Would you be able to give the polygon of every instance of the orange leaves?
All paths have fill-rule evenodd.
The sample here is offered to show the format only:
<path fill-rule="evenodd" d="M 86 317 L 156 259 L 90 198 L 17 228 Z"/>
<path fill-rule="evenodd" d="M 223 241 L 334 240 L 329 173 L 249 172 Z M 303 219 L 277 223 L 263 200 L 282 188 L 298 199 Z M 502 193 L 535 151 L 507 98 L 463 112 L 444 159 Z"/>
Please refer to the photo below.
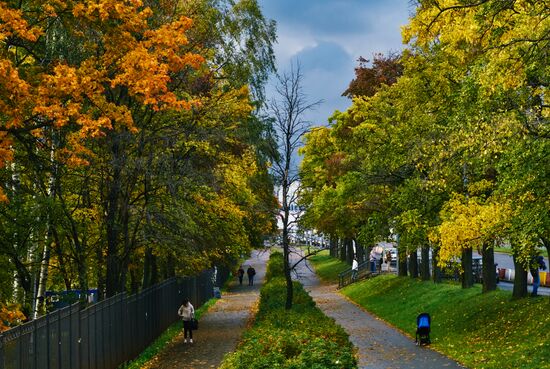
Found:
<path fill-rule="evenodd" d="M 170 71 L 175 72 L 181 70 L 188 65 L 198 69 L 205 59 L 196 54 L 185 54 L 182 56 L 178 51 L 181 47 L 188 44 L 188 40 L 186 36 L 185 32 L 191 28 L 192 24 L 192 20 L 186 17 L 182 17 L 174 22 L 164 25 L 158 29 L 150 31 L 144 33 L 145 40 L 142 45 L 148 49 L 153 51 L 158 57 L 169 65 Z"/>
<path fill-rule="evenodd" d="M 13 327 L 20 324 L 25 318 L 25 316 L 18 308 L 13 306 L 9 307 L 5 306 L 0 306 L 0 332 L 4 331 Z"/>
<path fill-rule="evenodd" d="M 200 55 L 189 52 L 182 52 L 182 47 L 189 43 L 185 33 L 192 25 L 192 20 L 186 17 L 182 17 L 178 20 L 164 25 L 157 29 L 144 32 L 144 39 L 137 44 L 134 48 L 121 57 L 119 64 L 120 72 L 111 82 L 111 87 L 126 86 L 131 94 L 140 97 L 143 104 L 152 106 L 156 110 L 165 108 L 184 109 L 190 109 L 192 103 L 179 99 L 170 89 L 169 84 L 171 80 L 170 73 L 177 73 L 188 67 L 198 70 L 204 62 L 204 58 Z"/>
<path fill-rule="evenodd" d="M 155 104 L 157 100 L 155 97 L 168 91 L 168 83 L 170 80 L 168 73 L 168 66 L 159 62 L 156 56 L 150 53 L 147 49 L 142 46 L 138 47 L 126 54 L 121 61 L 120 66 L 120 71 L 117 75 L 111 82 L 111 87 L 124 86 L 128 87 L 129 91 L 132 95 L 143 95 L 145 104 Z"/>
<path fill-rule="evenodd" d="M 0 42 L 1 42 L 10 36 L 16 36 L 26 40 L 34 42 L 43 33 L 41 29 L 37 27 L 31 27 L 23 17 L 22 12 L 17 9 L 10 9 L 4 2 L 0 2 Z"/>
<path fill-rule="evenodd" d="M 25 80 L 21 79 L 17 70 L 10 60 L 2 59 L 0 57 L 0 111 L 4 114 L 8 116 L 8 121 L 4 124 L 8 128 L 21 126 L 23 119 L 23 107 L 28 103 L 30 86 Z"/>
<path fill-rule="evenodd" d="M 147 108 L 157 111 L 165 109 L 186 110 L 199 103 L 183 92 L 176 92 L 174 78 L 189 74 L 204 65 L 204 57 L 192 52 L 186 34 L 194 22 L 187 17 L 173 18 L 171 13 L 156 18 L 156 25 L 161 18 L 165 23 L 153 27 L 150 21 L 154 12 L 139 0 L 112 1 L 108 0 L 47 0 L 30 4 L 23 11 L 11 8 L 10 2 L 0 1 L 0 45 L 11 51 L 0 53 L 0 129 L 5 131 L 0 137 L 0 168 L 13 158 L 11 153 L 13 141 L 10 130 L 16 129 L 38 135 L 37 127 L 52 126 L 58 129 L 69 127 L 64 133 L 69 135 L 66 148 L 59 148 L 58 158 L 68 163 L 76 165 L 83 164 L 90 153 L 85 149 L 86 139 L 106 136 L 110 130 L 123 127 L 131 132 L 136 132 L 139 125 L 133 119 L 132 112 Z M 46 24 L 49 18 L 56 18 L 55 31 L 45 29 L 49 36 L 39 39 L 43 31 L 33 24 Z M 59 32 L 60 37 L 50 37 L 50 32 Z M 74 48 L 76 53 L 72 54 L 66 48 Z M 24 40 L 25 48 L 18 46 Z"/>
<path fill-rule="evenodd" d="M 143 8 L 143 4 L 141 0 L 112 1 L 112 0 L 89 0 L 76 3 L 73 7 L 72 14 L 77 18 L 81 17 L 93 21 L 97 21 L 104 22 L 108 20 L 116 20 L 120 21 L 121 29 L 133 32 L 138 32 L 147 28 L 147 20 L 152 14 L 152 10 L 147 7 Z"/>
<path fill-rule="evenodd" d="M 8 137 L 6 132 L 4 132 L 0 131 L 0 167 L 6 166 L 6 162 L 11 161 L 12 159 L 13 154 L 10 148 L 11 144 L 12 146 L 12 141 L 10 137 Z"/>

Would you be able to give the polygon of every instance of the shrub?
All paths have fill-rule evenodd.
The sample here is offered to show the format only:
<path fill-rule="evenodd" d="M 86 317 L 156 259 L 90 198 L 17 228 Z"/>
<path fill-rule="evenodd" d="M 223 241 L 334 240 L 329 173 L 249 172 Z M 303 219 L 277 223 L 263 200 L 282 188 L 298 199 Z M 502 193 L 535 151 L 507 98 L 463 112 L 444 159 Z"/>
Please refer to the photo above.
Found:
<path fill-rule="evenodd" d="M 236 352 L 226 356 L 220 368 L 231 369 L 235 368 L 250 369 L 260 368 L 309 369 L 329 369 L 356 368 L 356 360 L 353 354 L 353 348 L 345 331 L 330 318 L 326 316 L 316 307 L 314 302 L 300 283 L 294 282 L 294 293 L 293 306 L 291 310 L 285 310 L 286 287 L 285 280 L 282 275 L 282 254 L 275 253 L 271 256 L 268 266 L 269 277 L 260 294 L 260 302 L 259 309 L 254 326 L 244 334 L 243 340 Z"/>
<path fill-rule="evenodd" d="M 277 277 L 284 277 L 284 262 L 283 253 L 276 251 L 271 254 L 269 260 L 265 277 L 266 282 L 269 282 L 272 278 Z"/>

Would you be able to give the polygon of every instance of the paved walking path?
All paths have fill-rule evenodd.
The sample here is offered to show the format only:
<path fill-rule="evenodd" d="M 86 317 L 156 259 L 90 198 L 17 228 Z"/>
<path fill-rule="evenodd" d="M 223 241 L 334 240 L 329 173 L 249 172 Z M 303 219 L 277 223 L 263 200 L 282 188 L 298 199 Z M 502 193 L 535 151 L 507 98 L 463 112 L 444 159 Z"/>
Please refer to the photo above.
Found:
<path fill-rule="evenodd" d="M 183 344 L 183 334 L 179 334 L 176 338 L 164 351 L 151 361 L 143 368 L 154 369 L 193 369 L 216 368 L 220 365 L 224 355 L 235 350 L 237 344 L 251 316 L 251 311 L 256 305 L 259 298 L 259 293 L 265 274 L 265 269 L 269 254 L 264 251 L 260 252 L 254 251 L 250 259 L 243 263 L 244 270 L 250 264 L 256 269 L 256 273 L 254 286 L 248 286 L 246 274 L 242 286 L 239 286 L 237 281 L 232 281 L 229 291 L 222 294 L 222 298 L 201 317 L 198 330 L 194 332 L 194 344 Z"/>
<path fill-rule="evenodd" d="M 416 346 L 413 340 L 359 307 L 337 292 L 336 285 L 322 285 L 313 271 L 312 267 L 302 262 L 297 269 L 297 279 L 304 285 L 319 307 L 325 314 L 335 319 L 336 323 L 342 326 L 350 336 L 351 341 L 357 349 L 359 368 L 378 369 L 419 369 L 462 368 L 462 366 L 440 354 L 425 347 Z"/>

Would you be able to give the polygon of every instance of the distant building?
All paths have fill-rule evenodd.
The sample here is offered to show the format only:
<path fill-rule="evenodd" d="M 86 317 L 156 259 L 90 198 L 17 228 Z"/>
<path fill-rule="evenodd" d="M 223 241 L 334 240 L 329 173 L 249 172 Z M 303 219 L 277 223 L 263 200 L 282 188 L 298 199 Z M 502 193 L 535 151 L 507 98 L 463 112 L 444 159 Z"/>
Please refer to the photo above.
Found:
<path fill-rule="evenodd" d="M 294 200 L 289 203 L 289 217 L 290 227 L 289 232 L 291 237 L 295 237 L 298 230 L 298 226 L 297 221 L 301 215 L 302 211 L 297 204 L 297 196 L 296 191 L 298 191 L 300 186 L 300 182 L 294 182 L 290 188 L 289 194 L 289 198 Z M 277 196 L 279 203 L 279 215 L 277 220 L 278 224 L 278 229 L 282 232 L 283 225 L 282 220 L 283 208 L 282 210 L 283 199 L 282 188 L 278 187 L 280 188 L 276 188 Z"/>

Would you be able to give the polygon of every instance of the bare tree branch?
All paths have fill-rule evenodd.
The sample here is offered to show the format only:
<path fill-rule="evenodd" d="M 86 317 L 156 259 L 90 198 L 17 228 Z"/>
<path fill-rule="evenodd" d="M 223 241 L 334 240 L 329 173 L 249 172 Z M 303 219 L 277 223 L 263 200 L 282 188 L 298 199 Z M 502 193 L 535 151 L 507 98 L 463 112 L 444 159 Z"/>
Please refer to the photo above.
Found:
<path fill-rule="evenodd" d="M 284 269 L 287 291 L 285 309 L 291 309 L 292 303 L 293 291 L 291 273 L 294 267 L 290 268 L 290 248 L 289 236 L 292 226 L 297 220 L 290 212 L 291 206 L 297 202 L 298 191 L 295 185 L 299 180 L 297 167 L 293 160 L 300 145 L 303 135 L 309 131 L 309 123 L 302 117 L 305 113 L 319 105 L 322 101 L 309 102 L 302 88 L 302 82 L 303 76 L 301 72 L 300 63 L 292 63 L 290 71 L 277 76 L 278 83 L 275 88 L 277 99 L 273 99 L 268 105 L 272 114 L 276 131 L 279 156 L 272 169 L 276 179 L 276 185 L 282 193 L 281 200 L 281 210 L 278 214 L 282 223 L 282 239 L 284 259 Z"/>

